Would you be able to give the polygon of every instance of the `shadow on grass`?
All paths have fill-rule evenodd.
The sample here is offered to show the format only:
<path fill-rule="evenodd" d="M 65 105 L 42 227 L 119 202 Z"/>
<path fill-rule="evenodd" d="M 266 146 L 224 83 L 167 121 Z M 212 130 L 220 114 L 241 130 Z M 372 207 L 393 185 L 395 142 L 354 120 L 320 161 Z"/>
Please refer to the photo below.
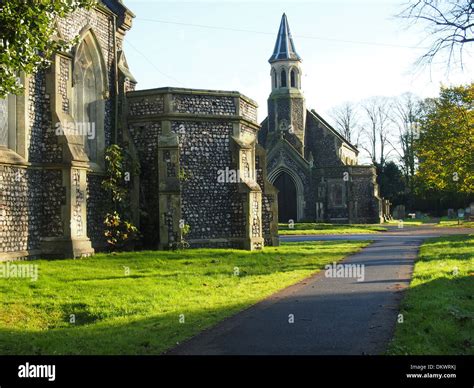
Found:
<path fill-rule="evenodd" d="M 400 313 L 404 315 L 404 322 L 397 325 L 395 336 L 389 347 L 388 354 L 397 355 L 474 355 L 474 282 L 472 276 L 461 276 L 440 278 L 409 288 L 402 302 Z"/>
<path fill-rule="evenodd" d="M 90 355 L 94 354 L 103 355 L 125 354 L 129 355 L 142 354 L 159 354 L 181 341 L 194 335 L 225 318 L 242 310 L 249 305 L 244 303 L 227 304 L 224 308 L 208 310 L 204 308 L 191 311 L 183 311 L 183 317 L 176 313 L 169 313 L 144 319 L 121 319 L 98 323 L 77 325 L 71 324 L 70 327 L 38 331 L 19 330 L 0 328 L 0 355 Z M 184 323 L 180 323 L 181 318 L 184 318 Z"/>

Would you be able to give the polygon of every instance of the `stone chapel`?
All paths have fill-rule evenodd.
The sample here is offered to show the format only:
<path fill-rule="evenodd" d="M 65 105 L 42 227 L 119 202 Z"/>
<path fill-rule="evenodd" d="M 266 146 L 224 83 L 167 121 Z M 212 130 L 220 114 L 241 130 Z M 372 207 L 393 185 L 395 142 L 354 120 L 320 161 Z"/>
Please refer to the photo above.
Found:
<path fill-rule="evenodd" d="M 337 223 L 379 223 L 382 218 L 381 199 L 378 194 L 375 167 L 357 164 L 358 150 L 315 111 L 306 108 L 302 87 L 302 60 L 296 51 L 286 15 L 283 14 L 274 49 L 270 59 L 271 92 L 268 101 L 268 116 L 263 121 L 258 135 L 259 143 L 267 152 L 267 172 L 269 181 L 278 189 L 278 214 L 279 222 L 286 223 L 293 221 L 311 221 Z"/>

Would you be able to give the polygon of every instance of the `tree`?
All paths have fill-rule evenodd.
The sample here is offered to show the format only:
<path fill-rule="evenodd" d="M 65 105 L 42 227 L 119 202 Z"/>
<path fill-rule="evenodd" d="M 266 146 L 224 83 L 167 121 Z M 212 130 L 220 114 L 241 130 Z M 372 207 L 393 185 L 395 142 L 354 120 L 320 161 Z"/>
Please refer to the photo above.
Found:
<path fill-rule="evenodd" d="M 442 87 L 438 98 L 426 100 L 423 104 L 424 111 L 420 120 L 420 138 L 415 147 L 419 161 L 419 167 L 416 175 L 421 186 L 427 190 L 434 190 L 449 195 L 459 193 L 469 195 L 474 193 L 474 107 L 474 82 L 469 85 L 452 87 Z"/>
<path fill-rule="evenodd" d="M 419 136 L 419 120 L 421 113 L 421 105 L 419 99 L 411 93 L 406 93 L 393 101 L 391 112 L 391 120 L 398 129 L 398 144 L 396 146 L 390 142 L 393 148 L 398 155 L 405 182 L 405 186 L 413 193 L 413 178 L 415 174 L 416 162 L 416 158 L 414 145 Z"/>
<path fill-rule="evenodd" d="M 449 69 L 452 59 L 455 59 L 455 49 L 459 54 L 459 59 L 462 67 L 463 49 L 467 43 L 474 43 L 474 21 L 473 17 L 474 9 L 474 2 L 471 0 L 412 0 L 408 6 L 399 15 L 399 17 L 410 20 L 414 23 L 423 22 L 427 27 L 427 35 L 432 41 L 428 51 L 417 61 L 421 64 L 432 64 L 434 57 L 446 52 L 448 56 L 447 64 Z"/>
<path fill-rule="evenodd" d="M 57 51 L 66 50 L 73 42 L 67 42 L 55 37 L 55 22 L 57 18 L 66 16 L 80 7 L 90 7 L 95 2 L 91 0 L 38 0 L 32 1 L 16 0 L 0 1 L 0 98 L 4 98 L 9 93 L 18 94 L 22 92 L 23 88 L 19 81 L 18 75 L 21 71 L 29 74 L 33 73 L 41 67 L 48 65 L 52 54 Z"/>
<path fill-rule="evenodd" d="M 400 204 L 405 202 L 404 193 L 405 195 L 405 185 L 402 173 L 396 163 L 392 161 L 386 163 L 383 167 L 379 167 L 377 173 L 377 177 L 380 188 L 381 195 L 384 199 L 388 199 L 391 203 L 395 205 Z"/>
<path fill-rule="evenodd" d="M 359 137 L 357 133 L 357 125 L 358 121 L 357 112 L 355 105 L 349 102 L 345 103 L 331 110 L 331 115 L 335 122 L 337 128 L 340 133 L 350 142 L 355 142 L 356 147 L 359 141 Z"/>
<path fill-rule="evenodd" d="M 387 150 L 390 145 L 389 143 L 390 125 L 390 114 L 389 116 L 390 105 L 387 99 L 382 97 L 373 97 L 362 104 L 362 108 L 366 115 L 366 119 L 361 131 L 365 141 L 360 145 L 369 155 L 374 165 L 384 166 L 389 155 L 392 150 Z"/>

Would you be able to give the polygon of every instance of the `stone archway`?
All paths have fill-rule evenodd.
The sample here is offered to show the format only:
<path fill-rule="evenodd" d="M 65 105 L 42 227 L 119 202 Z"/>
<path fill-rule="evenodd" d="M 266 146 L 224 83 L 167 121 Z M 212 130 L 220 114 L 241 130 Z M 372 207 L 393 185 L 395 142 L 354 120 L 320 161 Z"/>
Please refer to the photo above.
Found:
<path fill-rule="evenodd" d="M 278 222 L 283 223 L 287 223 L 291 220 L 296 221 L 297 219 L 297 198 L 296 187 L 293 180 L 290 175 L 285 172 L 281 172 L 275 180 L 273 184 L 279 191 L 278 196 Z"/>
<path fill-rule="evenodd" d="M 279 191 L 278 198 L 279 212 L 279 222 L 288 223 L 289 219 L 293 219 L 295 222 L 301 220 L 304 216 L 304 187 L 303 183 L 297 174 L 293 171 L 285 167 L 281 166 L 269 174 L 269 180 Z"/>

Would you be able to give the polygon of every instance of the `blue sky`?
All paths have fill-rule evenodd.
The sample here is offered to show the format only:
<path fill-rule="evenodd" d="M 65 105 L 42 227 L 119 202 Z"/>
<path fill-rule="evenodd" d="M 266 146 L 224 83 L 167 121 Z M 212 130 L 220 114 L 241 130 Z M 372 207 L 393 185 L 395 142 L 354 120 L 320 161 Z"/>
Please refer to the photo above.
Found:
<path fill-rule="evenodd" d="M 431 70 L 415 71 L 414 62 L 423 51 L 422 32 L 419 28 L 406 29 L 401 20 L 394 17 L 403 7 L 403 2 L 386 0 L 372 1 L 306 1 L 302 2 L 244 1 L 187 2 L 143 1 L 123 0 L 136 15 L 133 28 L 126 36 L 125 49 L 130 68 L 138 82 L 137 89 L 144 89 L 168 86 L 239 91 L 259 102 L 259 121 L 266 116 L 266 102 L 270 89 L 270 67 L 268 61 L 273 49 L 282 13 L 286 12 L 297 51 L 303 60 L 302 86 L 308 108 L 313 108 L 327 118 L 331 108 L 347 101 L 358 101 L 371 96 L 394 96 L 409 91 L 423 97 L 437 95 L 441 83 L 448 85 L 473 81 L 473 57 L 466 54 L 464 71 L 446 73 L 444 67 L 434 66 Z M 215 27 L 221 28 L 203 28 L 196 25 Z"/>

